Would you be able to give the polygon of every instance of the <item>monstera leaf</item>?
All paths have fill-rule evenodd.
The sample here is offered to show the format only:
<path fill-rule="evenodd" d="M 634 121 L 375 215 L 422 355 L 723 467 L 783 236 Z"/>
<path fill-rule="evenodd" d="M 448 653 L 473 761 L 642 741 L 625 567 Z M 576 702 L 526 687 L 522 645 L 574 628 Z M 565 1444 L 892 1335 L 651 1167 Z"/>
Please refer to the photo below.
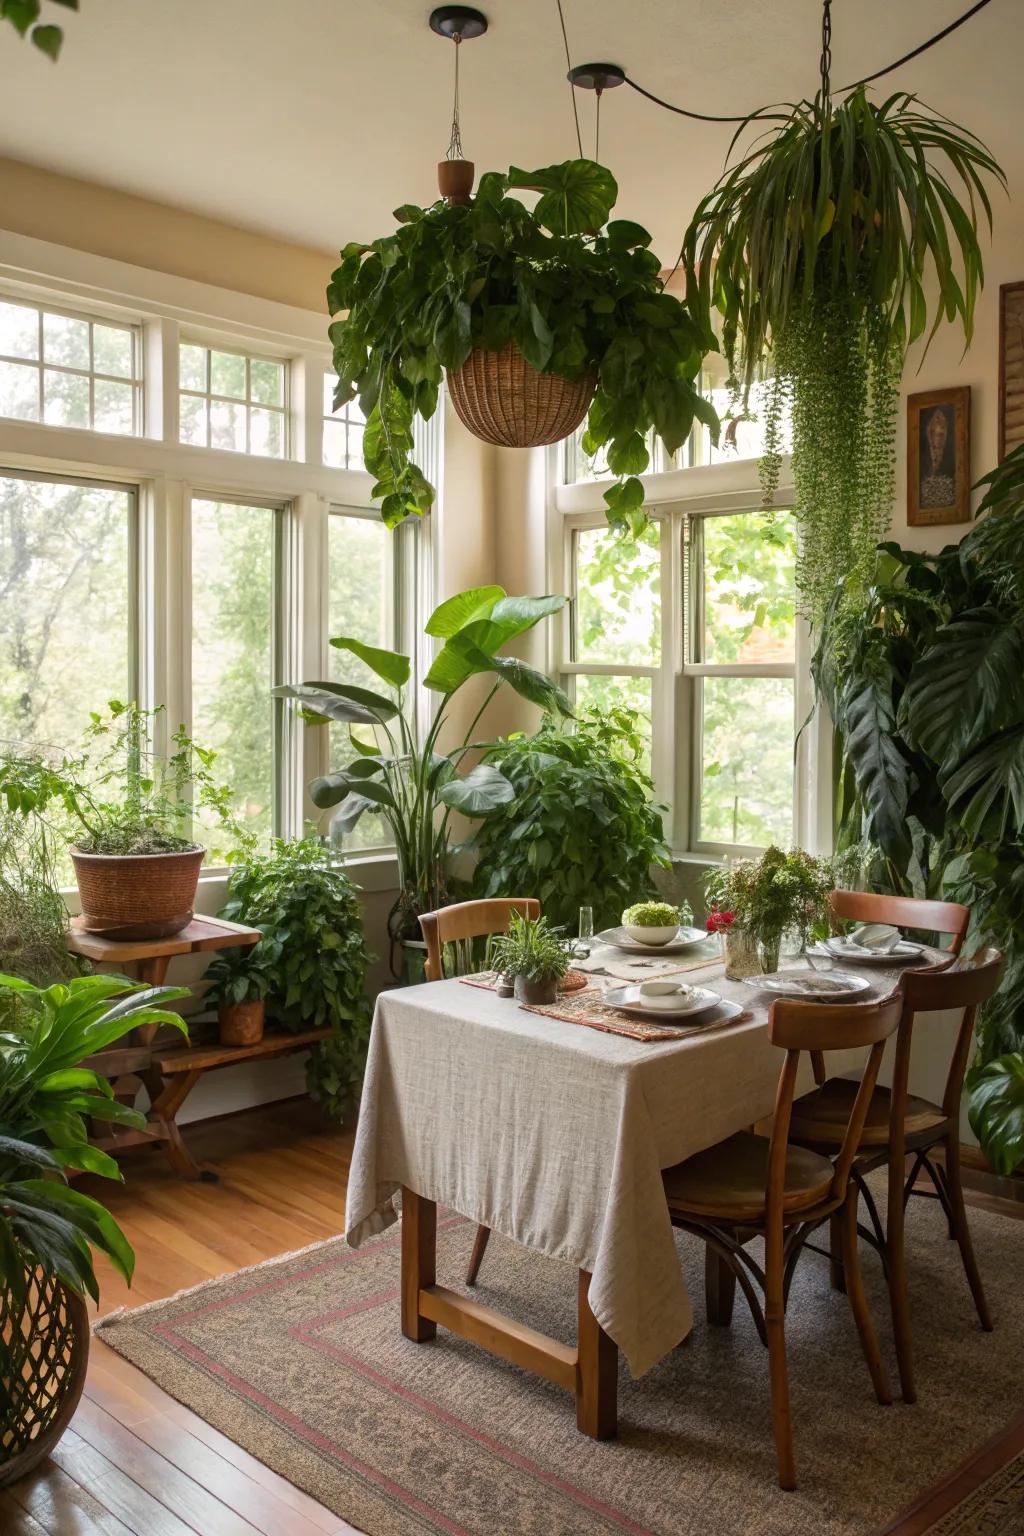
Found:
<path fill-rule="evenodd" d="M 1007 1175 L 1013 1173 L 1024 1160 L 1024 1054 L 1016 1052 L 995 1059 L 971 1073 L 968 1086 L 968 1102 L 969 1122 L 989 1161 L 997 1173 Z"/>
<path fill-rule="evenodd" d="M 916 664 L 903 701 L 901 716 L 905 721 L 909 741 L 938 763 L 954 767 L 965 751 L 997 730 L 1021 719 L 1020 685 L 1024 667 L 1024 638 L 992 610 L 969 613 L 938 630 L 933 644 Z"/>
<path fill-rule="evenodd" d="M 970 797 L 961 814 L 961 824 L 970 837 L 980 838 L 987 819 L 991 816 L 998 825 L 998 836 L 1003 839 L 1011 826 L 1019 836 L 1024 831 L 1024 726 L 1020 726 L 988 743 L 975 752 L 953 773 L 943 781 L 943 790 L 951 807 Z"/>
<path fill-rule="evenodd" d="M 604 226 L 617 199 L 618 191 L 616 180 L 606 168 L 591 160 L 579 159 L 530 172 L 512 166 L 508 179 L 509 189 L 536 190 L 541 193 L 533 215 L 542 226 L 557 235 L 595 234 Z"/>
<path fill-rule="evenodd" d="M 453 777 L 441 787 L 438 798 L 444 803 L 470 817 L 485 817 L 515 799 L 516 792 L 509 780 L 496 768 L 485 763 L 480 763 L 466 777 Z"/>

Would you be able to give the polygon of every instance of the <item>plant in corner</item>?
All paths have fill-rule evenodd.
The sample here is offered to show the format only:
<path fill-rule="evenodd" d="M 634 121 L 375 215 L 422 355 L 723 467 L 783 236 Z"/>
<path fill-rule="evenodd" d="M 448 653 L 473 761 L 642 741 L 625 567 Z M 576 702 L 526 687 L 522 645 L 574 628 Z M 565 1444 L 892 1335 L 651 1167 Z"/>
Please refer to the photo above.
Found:
<path fill-rule="evenodd" d="M 485 173 L 470 203 L 398 208 L 399 230 L 369 244 L 350 242 L 327 290 L 337 384 L 336 407 L 357 396 L 367 419 L 363 454 L 387 525 L 429 511 L 435 492 L 413 460 L 413 418 L 432 416 L 445 369 L 454 404 L 467 425 L 487 440 L 523 447 L 566 437 L 589 411 L 584 447 L 589 454 L 606 445 L 609 470 L 618 480 L 605 494 L 611 525 L 634 530 L 643 522 L 641 474 L 649 465 L 645 436 L 652 427 L 672 454 L 686 441 L 696 416 L 717 435 L 718 419 L 697 388 L 702 359 L 714 343 L 710 333 L 663 286 L 660 261 L 649 249 L 649 232 L 626 219 L 606 222 L 618 196 L 617 184 L 608 169 L 583 158 L 538 170 Z M 508 434 L 488 425 L 487 392 L 502 389 L 504 421 L 531 414 L 522 407 L 522 392 L 550 388 L 552 382 L 577 408 L 548 432 Z M 540 193 L 532 210 L 511 193 Z"/>
<path fill-rule="evenodd" d="M 476 729 L 494 695 L 506 684 L 529 702 L 568 715 L 573 711 L 566 695 L 547 677 L 518 658 L 499 654 L 504 646 L 565 606 L 564 596 L 508 596 L 500 586 L 487 586 L 460 593 L 439 605 L 427 621 L 426 633 L 443 641 L 423 681 L 440 698 L 420 745 L 414 730 L 414 700 L 409 697 L 410 657 L 370 646 L 352 637 L 335 637 L 330 644 L 356 656 L 392 691 L 387 695 L 361 687 L 324 681 L 280 687 L 276 694 L 297 700 L 308 723 L 321 726 L 333 721 L 348 723 L 353 758 L 341 768 L 313 781 L 310 796 L 319 808 L 342 807 L 336 822 L 344 836 L 365 813 L 383 815 L 393 834 L 399 869 L 400 891 L 387 923 L 393 946 L 419 937 L 418 915 L 444 905 L 447 900 L 450 816 L 453 809 L 471 819 L 485 818 L 516 797 L 513 783 L 491 762 L 482 761 L 465 773 L 461 768 L 468 753 L 489 749 L 492 743 L 475 741 Z M 476 675 L 494 679 L 461 742 L 445 751 L 441 743 L 452 699 Z M 354 728 L 373 729 L 372 744 Z"/>
<path fill-rule="evenodd" d="M 559 981 L 567 974 L 571 963 L 573 945 L 552 928 L 544 916 L 532 920 L 514 911 L 510 915 L 508 932 L 494 937 L 491 948 L 491 963 L 499 974 L 513 977 L 515 998 L 529 1004 L 550 1004 L 557 1000 Z"/>
<path fill-rule="evenodd" d="M 232 866 L 223 916 L 261 929 L 264 938 L 236 961 L 227 954 L 213 963 L 206 974 L 214 983 L 214 997 L 222 1002 L 261 994 L 270 1020 L 293 1034 L 330 1026 L 332 1035 L 317 1043 L 310 1055 L 306 1079 L 311 1096 L 332 1117 L 341 1121 L 358 1101 L 369 1034 L 370 1009 L 365 990 L 365 973 L 368 962 L 359 897 L 351 881 L 332 859 L 331 850 L 313 837 L 289 842 L 277 840 L 266 856 L 250 852 Z"/>
<path fill-rule="evenodd" d="M 581 905 L 592 905 L 598 929 L 618 922 L 623 907 L 652 893 L 651 868 L 670 866 L 659 807 L 653 803 L 653 784 L 641 765 L 642 743 L 633 711 L 615 708 L 581 710 L 571 731 L 550 715 L 533 736 L 515 735 L 496 743 L 486 758 L 513 785 L 514 797 L 483 821 L 472 843 L 479 855 L 472 887 L 478 896 L 536 896 L 552 923 L 574 929 Z"/>
<path fill-rule="evenodd" d="M 120 1180 L 117 1163 L 87 1140 L 85 1118 L 141 1129 L 145 1117 L 116 1100 L 108 1080 L 81 1064 L 138 1025 L 168 1023 L 184 1031 L 183 1020 L 164 1005 L 189 993 L 181 987 L 142 988 L 120 976 L 81 977 L 43 989 L 8 975 L 0 975 L 0 996 L 15 992 L 21 1004 L 19 1032 L 0 1035 L 0 1485 L 23 1475 L 56 1444 L 71 1417 L 83 1385 L 89 1344 L 89 1325 L 83 1296 L 99 1297 L 91 1249 L 102 1251 L 129 1282 L 135 1260 L 130 1246 L 104 1205 L 68 1185 L 64 1170 L 72 1168 Z"/>
<path fill-rule="evenodd" d="M 779 481 L 781 416 L 787 402 L 792 410 L 795 511 L 802 528 L 797 580 L 807 617 L 820 623 L 838 580 L 854 572 L 864 579 L 891 517 L 896 422 L 901 376 L 909 344 L 934 333 L 944 319 L 961 324 L 969 345 L 983 268 L 978 232 L 979 209 L 992 225 L 986 178 L 1006 184 L 1000 168 L 979 140 L 942 117 L 924 114 L 911 94 L 896 93 L 877 106 L 861 84 L 839 103 L 826 93 L 787 108 L 755 112 L 742 127 L 773 125 L 699 204 L 683 242 L 688 304 L 698 329 L 707 330 L 717 309 L 734 390 L 745 399 L 763 369 L 771 370 L 761 482 L 769 505 Z M 926 289 L 933 280 L 939 294 L 932 319 Z"/>

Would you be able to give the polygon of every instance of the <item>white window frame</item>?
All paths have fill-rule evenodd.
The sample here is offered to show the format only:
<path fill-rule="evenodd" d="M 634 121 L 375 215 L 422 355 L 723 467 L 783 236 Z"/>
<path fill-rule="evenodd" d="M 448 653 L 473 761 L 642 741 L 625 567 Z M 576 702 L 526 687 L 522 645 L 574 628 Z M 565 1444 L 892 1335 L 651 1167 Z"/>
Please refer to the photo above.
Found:
<path fill-rule="evenodd" d="M 237 344 L 221 344 L 187 332 L 179 335 L 178 347 L 193 346 L 206 350 L 206 389 L 201 391 L 181 385 L 179 368 L 179 439 L 180 435 L 180 397 L 202 400 L 207 404 L 206 445 L 181 445 L 211 447 L 212 423 L 212 405 L 219 404 L 239 407 L 245 410 L 246 446 L 243 456 L 260 459 L 286 460 L 291 457 L 292 438 L 291 421 L 291 366 L 286 356 L 242 350 Z M 244 359 L 245 368 L 245 398 L 218 394 L 212 390 L 212 355 L 214 351 Z M 282 452 L 280 456 L 254 454 L 251 448 L 253 409 L 280 415 L 282 426 Z M 251 366 L 255 362 L 267 362 L 283 366 L 283 402 L 281 406 L 270 405 L 252 398 Z M 235 452 L 242 450 L 221 450 Z"/>
<path fill-rule="evenodd" d="M 132 432 L 116 436 L 136 437 L 142 434 L 145 412 L 143 351 L 141 326 L 133 316 L 114 318 L 109 315 L 69 308 L 59 303 L 38 301 L 17 290 L 0 285 L 0 300 L 35 310 L 37 315 L 38 356 L 34 360 L 0 352 L 0 362 L 36 369 L 37 375 L 38 425 L 54 425 L 45 423 L 45 376 L 48 371 L 86 379 L 89 383 L 89 426 L 78 430 L 95 433 L 95 385 L 97 380 L 131 387 L 132 394 Z M 77 321 L 89 325 L 90 366 L 86 369 L 45 360 L 44 323 L 47 314 Z M 94 367 L 95 349 L 94 327 L 98 324 L 123 329 L 129 333 L 131 341 L 132 371 L 129 377 L 106 373 Z M 16 421 L 20 418 L 0 417 L 1 421 Z"/>

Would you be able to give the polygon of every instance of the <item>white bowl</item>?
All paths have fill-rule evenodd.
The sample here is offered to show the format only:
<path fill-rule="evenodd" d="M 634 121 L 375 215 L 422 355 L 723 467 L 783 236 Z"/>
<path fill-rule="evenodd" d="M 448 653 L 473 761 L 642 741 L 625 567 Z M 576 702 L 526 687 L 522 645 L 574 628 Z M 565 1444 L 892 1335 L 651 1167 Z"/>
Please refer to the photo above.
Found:
<path fill-rule="evenodd" d="M 625 924 L 623 929 L 629 937 L 635 941 L 644 945 L 655 946 L 667 944 L 675 938 L 679 931 L 678 924 L 658 926 L 645 926 Z"/>
<path fill-rule="evenodd" d="M 658 1010 L 675 1011 L 685 1004 L 694 990 L 684 984 L 669 980 L 653 980 L 639 984 L 639 998 L 643 1007 Z"/>

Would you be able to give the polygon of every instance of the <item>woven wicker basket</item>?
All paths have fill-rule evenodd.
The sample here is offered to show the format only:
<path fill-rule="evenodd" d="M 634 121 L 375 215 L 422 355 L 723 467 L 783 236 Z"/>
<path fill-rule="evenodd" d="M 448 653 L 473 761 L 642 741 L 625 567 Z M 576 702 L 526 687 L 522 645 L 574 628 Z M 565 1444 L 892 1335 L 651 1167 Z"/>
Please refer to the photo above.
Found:
<path fill-rule="evenodd" d="M 460 369 L 448 371 L 447 382 L 452 402 L 461 422 L 479 439 L 500 446 L 527 448 L 558 442 L 573 433 L 586 416 L 597 385 L 593 376 L 570 382 L 556 374 L 538 372 L 527 360 L 513 341 L 499 352 L 475 349 Z"/>
<path fill-rule="evenodd" d="M 199 872 L 206 851 L 202 847 L 179 852 L 124 856 L 90 854 L 71 849 L 81 902 L 84 929 L 114 940 L 137 940 L 168 937 L 182 930 L 192 918 Z"/>
<path fill-rule="evenodd" d="M 0 1361 L 0 1488 L 22 1477 L 51 1452 L 72 1419 L 84 1386 L 89 1348 L 89 1320 L 85 1302 L 54 1277 L 37 1271 L 28 1276 L 28 1287 L 24 1305 L 17 1305 L 8 1287 L 0 1280 L 0 1332 L 10 1355 L 10 1376 L 7 1361 Z"/>

